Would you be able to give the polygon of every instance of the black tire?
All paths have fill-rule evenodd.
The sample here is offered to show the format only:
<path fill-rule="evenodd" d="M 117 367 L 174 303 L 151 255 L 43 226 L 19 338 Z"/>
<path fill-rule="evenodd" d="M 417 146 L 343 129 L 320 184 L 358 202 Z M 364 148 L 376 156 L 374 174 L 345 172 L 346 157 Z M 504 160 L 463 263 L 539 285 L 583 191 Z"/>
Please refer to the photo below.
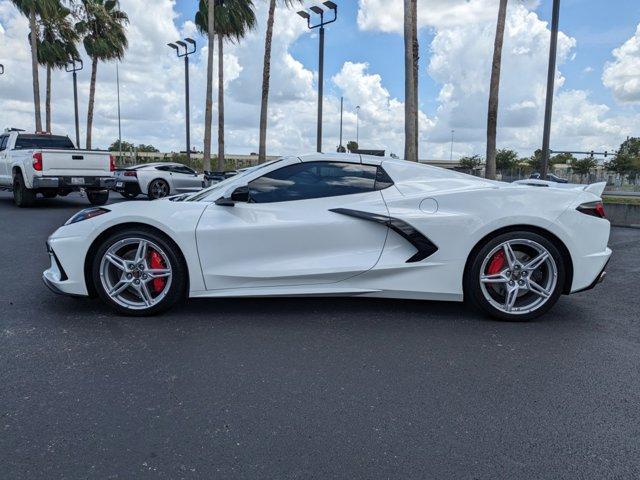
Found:
<path fill-rule="evenodd" d="M 103 191 L 86 191 L 87 198 L 92 205 L 100 206 L 105 205 L 108 201 L 109 197 L 109 193 L 108 189 Z"/>
<path fill-rule="evenodd" d="M 132 193 L 124 192 L 120 192 L 121 196 L 125 198 L 126 199 L 135 199 L 138 195 L 138 193 Z"/>
<path fill-rule="evenodd" d="M 148 194 L 149 198 L 154 199 L 164 198 L 170 194 L 170 189 L 169 185 L 165 180 L 161 179 L 154 179 L 149 185 L 148 190 Z"/>
<path fill-rule="evenodd" d="M 22 176 L 18 173 L 13 180 L 13 196 L 14 202 L 18 207 L 22 208 L 26 208 L 34 206 L 36 201 L 36 192 L 33 190 L 27 188 L 24 183 Z"/>
<path fill-rule="evenodd" d="M 166 311 L 186 298 L 187 282 L 187 268 L 177 246 L 165 236 L 149 229 L 141 228 L 132 228 L 114 234 L 103 241 L 98 247 L 93 258 L 91 268 L 92 281 L 96 292 L 101 300 L 116 312 L 125 315 L 138 317 L 155 315 Z M 171 282 L 167 294 L 157 303 L 145 309 L 132 309 L 121 305 L 109 296 L 102 282 L 100 269 L 101 261 L 108 249 L 118 242 L 133 238 L 142 238 L 157 244 L 166 254 L 170 264 L 172 272 Z"/>
<path fill-rule="evenodd" d="M 465 302 L 494 318 L 505 321 L 528 321 L 543 315 L 553 307 L 562 293 L 566 274 L 562 256 L 555 244 L 543 236 L 529 231 L 514 231 L 502 234 L 489 240 L 477 250 L 469 260 L 463 283 Z M 490 255 L 495 255 L 495 249 L 509 240 L 522 240 L 534 242 L 546 250 L 552 258 L 557 273 L 555 283 L 549 296 L 545 298 L 538 295 L 541 304 L 529 312 L 525 309 L 520 313 L 512 313 L 503 311 L 495 307 L 486 297 L 481 284 L 480 275 L 483 264 Z M 550 272 L 545 273 L 542 269 L 550 267 L 541 266 L 539 271 L 532 272 L 536 275 L 553 277 Z M 521 295 L 531 295 L 532 300 L 536 298 L 536 294 L 526 290 Z M 485 283 L 485 290 L 488 291 L 489 287 Z M 526 297 L 522 301 L 526 303 Z M 529 276 L 533 275 L 530 271 Z M 522 254 L 516 250 L 516 253 Z"/>

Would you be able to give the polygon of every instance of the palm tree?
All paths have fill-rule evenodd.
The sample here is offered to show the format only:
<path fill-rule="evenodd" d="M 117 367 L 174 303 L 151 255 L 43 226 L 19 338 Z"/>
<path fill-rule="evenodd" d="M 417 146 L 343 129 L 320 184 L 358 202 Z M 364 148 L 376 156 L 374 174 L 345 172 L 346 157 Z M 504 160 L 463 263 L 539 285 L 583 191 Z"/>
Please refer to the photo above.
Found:
<path fill-rule="evenodd" d="M 485 176 L 490 179 L 495 179 L 496 173 L 496 146 L 497 126 L 499 95 L 499 90 L 501 70 L 501 61 L 503 44 L 508 0 L 500 0 L 494 48 L 490 85 L 489 101 L 488 105 L 487 138 L 486 167 Z"/>
<path fill-rule="evenodd" d="M 256 22 L 253 0 L 215 0 L 214 25 L 214 31 L 218 41 L 218 156 L 217 171 L 223 171 L 225 166 L 224 151 L 224 100 L 223 47 L 224 41 L 228 39 L 238 41 L 245 36 L 247 32 L 255 27 Z M 195 20 L 198 28 L 201 32 L 207 34 L 209 30 L 208 8 L 201 8 L 207 6 L 205 2 L 201 2 L 199 10 Z"/>
<path fill-rule="evenodd" d="M 418 73 L 419 47 L 417 33 L 417 0 L 404 0 L 404 28 L 405 60 L 405 159 L 411 161 L 418 161 Z"/>
<path fill-rule="evenodd" d="M 56 3 L 40 18 L 41 29 L 38 41 L 38 62 L 46 68 L 46 99 L 45 103 L 46 131 L 51 133 L 51 74 L 53 68 L 62 68 L 70 61 L 77 61 L 80 57 L 76 45 L 79 37 L 71 21 L 71 11 L 60 3 Z"/>
<path fill-rule="evenodd" d="M 115 0 L 81 0 L 82 12 L 82 18 L 76 25 L 77 32 L 83 37 L 83 44 L 86 52 L 92 61 L 89 102 L 88 106 L 86 148 L 91 150 L 92 128 L 94 110 L 97 68 L 99 61 L 121 60 L 128 45 L 125 28 L 128 21 L 128 15 L 119 9 L 119 2 Z"/>
<path fill-rule="evenodd" d="M 40 92 L 38 66 L 38 50 L 37 46 L 38 32 L 38 18 L 44 12 L 50 8 L 54 0 L 11 0 L 21 13 L 29 19 L 30 30 L 29 39 L 31 49 L 32 77 L 34 100 L 35 123 L 36 131 L 42 131 Z"/>
<path fill-rule="evenodd" d="M 204 148 L 203 163 L 203 170 L 207 171 L 211 169 L 211 141 L 212 119 L 213 101 L 212 103 L 213 87 L 213 64 L 214 42 L 214 34 L 210 34 L 208 38 L 207 82 L 206 89 L 205 116 Z M 207 24 L 206 32 L 214 32 L 214 15 L 215 2 L 211 0 L 200 0 L 199 10 L 196 14 L 196 24 Z M 200 18 L 206 9 L 207 14 L 206 19 Z"/>
<path fill-rule="evenodd" d="M 261 111 L 259 129 L 259 163 L 266 161 L 266 141 L 267 127 L 268 101 L 270 81 L 271 54 L 274 19 L 277 0 L 269 0 L 269 6 L 267 26 L 265 42 L 265 49 L 263 71 L 262 93 L 261 104 Z M 283 0 L 285 7 L 291 7 L 295 2 L 302 3 L 304 0 Z"/>

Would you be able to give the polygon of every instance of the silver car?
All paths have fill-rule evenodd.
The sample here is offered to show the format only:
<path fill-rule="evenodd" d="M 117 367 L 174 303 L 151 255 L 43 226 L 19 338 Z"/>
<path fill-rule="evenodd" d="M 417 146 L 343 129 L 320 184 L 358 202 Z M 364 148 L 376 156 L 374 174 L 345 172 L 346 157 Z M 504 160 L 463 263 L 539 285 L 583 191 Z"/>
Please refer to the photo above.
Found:
<path fill-rule="evenodd" d="M 182 164 L 162 162 L 143 164 L 116 170 L 115 175 L 115 185 L 114 189 L 126 198 L 132 199 L 142 194 L 154 199 L 182 193 L 195 192 L 200 190 L 209 184 L 205 176 Z"/>

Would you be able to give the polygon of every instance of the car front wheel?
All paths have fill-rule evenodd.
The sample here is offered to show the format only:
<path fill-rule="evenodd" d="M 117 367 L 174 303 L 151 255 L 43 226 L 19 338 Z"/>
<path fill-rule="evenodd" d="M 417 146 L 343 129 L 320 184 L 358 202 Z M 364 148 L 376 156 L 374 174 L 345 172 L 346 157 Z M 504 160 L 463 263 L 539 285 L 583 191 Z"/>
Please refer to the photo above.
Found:
<path fill-rule="evenodd" d="M 151 182 L 148 188 L 148 196 L 152 199 L 158 199 L 166 197 L 170 194 L 170 189 L 169 184 L 165 181 L 161 179 L 156 179 Z"/>
<path fill-rule="evenodd" d="M 94 257 L 92 268 L 92 276 L 95 288 L 100 298 L 119 313 L 136 316 L 153 315 L 167 310 L 184 297 L 187 283 L 186 268 L 176 246 L 163 236 L 155 232 L 142 229 L 132 229 L 115 234 L 104 241 L 98 248 Z"/>
<path fill-rule="evenodd" d="M 557 301 L 562 292 L 565 279 L 565 270 L 561 255 L 556 246 L 546 238 L 536 233 L 524 231 L 516 231 L 500 235 L 484 244 L 474 256 L 466 273 L 464 283 L 465 299 L 486 313 L 497 319 L 511 321 L 526 321 L 537 317 L 548 311 Z"/>

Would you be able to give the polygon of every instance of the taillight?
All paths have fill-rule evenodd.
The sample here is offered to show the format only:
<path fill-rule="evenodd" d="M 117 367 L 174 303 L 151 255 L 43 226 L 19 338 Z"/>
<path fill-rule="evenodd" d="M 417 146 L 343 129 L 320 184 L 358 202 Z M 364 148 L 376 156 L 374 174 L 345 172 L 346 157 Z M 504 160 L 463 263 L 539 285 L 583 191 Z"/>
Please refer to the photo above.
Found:
<path fill-rule="evenodd" d="M 37 152 L 33 154 L 33 161 L 32 163 L 34 170 L 38 171 L 42 171 L 43 167 L 42 158 L 42 154 L 41 152 Z"/>
<path fill-rule="evenodd" d="M 112 172 L 116 170 L 116 164 L 115 157 L 111 155 L 110 156 L 110 171 Z"/>
<path fill-rule="evenodd" d="M 597 201 L 595 202 L 591 202 L 583 204 L 577 207 L 577 210 L 582 213 L 600 218 L 606 218 L 605 210 L 602 201 Z"/>
<path fill-rule="evenodd" d="M 137 173 L 136 171 L 128 170 L 124 172 L 124 176 L 127 177 L 137 177 Z"/>

